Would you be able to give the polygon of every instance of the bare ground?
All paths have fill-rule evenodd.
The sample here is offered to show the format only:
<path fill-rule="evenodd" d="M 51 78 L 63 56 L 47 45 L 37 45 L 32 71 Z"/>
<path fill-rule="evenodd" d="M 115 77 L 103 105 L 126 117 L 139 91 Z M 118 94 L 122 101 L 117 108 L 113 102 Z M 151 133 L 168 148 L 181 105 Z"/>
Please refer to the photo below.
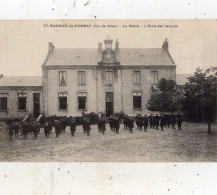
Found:
<path fill-rule="evenodd" d="M 120 132 L 119 134 L 112 132 L 107 125 L 105 135 L 102 135 L 98 130 L 96 125 L 92 125 L 91 128 L 90 136 L 86 136 L 83 132 L 81 126 L 78 126 L 74 137 L 70 137 L 69 127 L 68 126 L 65 133 L 60 135 L 59 138 L 55 138 L 54 129 L 49 138 L 46 139 L 42 129 L 37 139 L 34 139 L 33 135 L 29 135 L 25 141 L 20 135 L 18 138 L 9 139 L 7 128 L 2 122 L 0 125 L 0 161 L 20 161 L 24 162 L 45 161 L 70 161 L 74 162 L 79 161 L 116 162 L 188 162 L 196 162 L 200 161 L 207 162 L 217 162 L 217 125 L 212 126 L 212 135 L 207 135 L 207 124 L 202 124 L 184 123 L 182 130 L 165 129 L 165 131 L 156 130 L 152 129 L 148 129 L 148 132 L 140 131 L 135 128 L 133 133 L 123 129 L 123 125 L 121 125 Z"/>

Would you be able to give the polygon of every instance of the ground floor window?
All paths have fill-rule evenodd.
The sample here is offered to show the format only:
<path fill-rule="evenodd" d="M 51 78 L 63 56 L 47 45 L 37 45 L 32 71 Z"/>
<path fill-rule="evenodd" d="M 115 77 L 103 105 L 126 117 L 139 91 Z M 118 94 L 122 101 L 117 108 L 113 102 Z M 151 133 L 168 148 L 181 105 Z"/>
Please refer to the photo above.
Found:
<path fill-rule="evenodd" d="M 67 109 L 67 93 L 60 93 L 58 94 L 59 102 L 59 109 Z"/>
<path fill-rule="evenodd" d="M 5 93 L 0 93 L 0 110 L 5 111 L 3 110 L 7 110 L 7 94 Z"/>
<path fill-rule="evenodd" d="M 21 110 L 26 110 L 27 95 L 26 93 L 19 93 L 18 96 L 18 109 Z"/>
<path fill-rule="evenodd" d="M 141 109 L 142 107 L 142 93 L 140 92 L 134 92 L 133 95 L 133 108 L 136 109 Z"/>
<path fill-rule="evenodd" d="M 87 97 L 86 93 L 87 92 L 78 92 L 78 109 L 86 109 L 86 95 Z"/>

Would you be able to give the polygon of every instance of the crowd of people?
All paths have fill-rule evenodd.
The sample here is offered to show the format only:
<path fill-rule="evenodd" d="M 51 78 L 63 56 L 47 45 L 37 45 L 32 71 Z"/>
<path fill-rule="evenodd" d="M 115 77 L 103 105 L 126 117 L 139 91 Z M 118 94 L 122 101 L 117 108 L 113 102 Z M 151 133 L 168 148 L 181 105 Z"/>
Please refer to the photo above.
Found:
<path fill-rule="evenodd" d="M 97 121 L 98 129 L 103 135 L 106 130 L 106 124 L 108 120 L 110 130 L 116 133 L 119 133 L 120 125 L 120 121 L 123 121 L 124 129 L 129 131 L 133 134 L 134 122 L 135 121 L 138 130 L 144 130 L 146 132 L 148 128 L 153 129 L 164 131 L 164 127 L 175 129 L 176 123 L 178 126 L 178 130 L 181 130 L 182 119 L 181 114 L 173 115 L 175 114 L 159 114 L 161 115 L 156 114 L 152 114 L 148 115 L 143 115 L 145 116 L 137 115 L 136 117 L 132 117 L 125 115 L 121 119 L 113 116 L 107 119 L 100 115 Z M 28 135 L 33 135 L 35 139 L 40 132 L 41 128 L 44 130 L 45 138 L 49 138 L 53 128 L 55 129 L 56 138 L 58 138 L 60 134 L 65 133 L 66 127 L 69 126 L 72 138 L 75 136 L 76 128 L 78 124 L 75 117 L 70 117 L 70 119 L 65 117 L 59 120 L 51 120 L 47 119 L 41 125 L 39 122 L 35 121 L 18 122 L 14 122 L 9 125 L 9 136 L 11 140 L 13 136 L 17 137 L 22 135 L 24 139 L 27 139 Z M 90 135 L 91 125 L 89 118 L 84 115 L 82 118 L 82 125 L 84 134 L 88 136 Z"/>

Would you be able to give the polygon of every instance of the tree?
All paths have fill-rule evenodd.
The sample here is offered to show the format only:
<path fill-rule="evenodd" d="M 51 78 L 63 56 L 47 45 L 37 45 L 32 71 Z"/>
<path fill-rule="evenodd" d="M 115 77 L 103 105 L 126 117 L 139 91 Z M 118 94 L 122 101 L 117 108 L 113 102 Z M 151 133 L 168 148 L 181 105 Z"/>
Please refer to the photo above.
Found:
<path fill-rule="evenodd" d="M 151 88 L 151 96 L 146 105 L 147 109 L 151 111 L 168 112 L 182 111 L 182 108 L 183 92 L 178 88 L 176 86 L 176 82 L 173 80 L 167 80 L 163 78 L 162 78 L 155 87 L 153 85 Z"/>
<path fill-rule="evenodd" d="M 196 71 L 193 76 L 189 77 L 188 76 L 188 81 L 185 85 L 185 99 L 183 103 L 183 107 L 186 112 L 187 112 L 191 119 L 194 119 L 196 122 L 205 120 L 208 124 L 208 133 L 211 133 L 211 125 L 212 121 L 214 121 L 216 117 L 216 104 L 217 98 L 216 100 L 217 88 L 217 68 L 215 67 L 211 67 L 204 71 L 202 69 L 198 68 L 197 67 Z"/>

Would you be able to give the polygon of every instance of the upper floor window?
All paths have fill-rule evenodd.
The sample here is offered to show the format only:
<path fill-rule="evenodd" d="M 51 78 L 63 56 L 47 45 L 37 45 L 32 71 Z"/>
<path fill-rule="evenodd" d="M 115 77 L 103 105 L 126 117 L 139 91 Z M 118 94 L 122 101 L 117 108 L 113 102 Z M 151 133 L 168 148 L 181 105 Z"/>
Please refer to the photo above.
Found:
<path fill-rule="evenodd" d="M 157 84 L 158 82 L 158 71 L 151 71 L 151 84 Z"/>
<path fill-rule="evenodd" d="M 78 85 L 85 85 L 85 71 L 78 71 Z"/>
<path fill-rule="evenodd" d="M 106 84 L 109 85 L 113 85 L 113 72 L 111 71 L 106 71 Z"/>
<path fill-rule="evenodd" d="M 27 96 L 27 94 L 25 93 L 19 93 L 18 96 L 18 109 L 21 110 L 26 110 Z"/>
<path fill-rule="evenodd" d="M 66 72 L 64 71 L 59 71 L 59 84 L 62 85 L 66 85 Z"/>
<path fill-rule="evenodd" d="M 134 76 L 134 84 L 140 84 L 140 71 L 134 71 L 133 78 Z"/>
<path fill-rule="evenodd" d="M 59 102 L 59 109 L 67 109 L 67 93 L 60 93 L 58 94 Z"/>
<path fill-rule="evenodd" d="M 0 110 L 5 111 L 3 110 L 7 110 L 7 93 L 0 93 Z"/>

